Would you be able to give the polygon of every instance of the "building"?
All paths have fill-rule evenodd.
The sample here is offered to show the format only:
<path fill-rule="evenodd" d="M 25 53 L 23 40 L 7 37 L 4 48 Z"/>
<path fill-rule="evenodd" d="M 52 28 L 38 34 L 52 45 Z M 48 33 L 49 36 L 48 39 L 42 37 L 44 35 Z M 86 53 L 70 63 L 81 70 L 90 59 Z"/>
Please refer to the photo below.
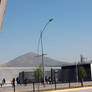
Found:
<path fill-rule="evenodd" d="M 85 70 L 86 74 L 86 78 L 85 76 L 84 81 L 91 81 L 92 79 L 92 63 L 86 63 L 82 64 L 78 64 L 65 66 L 62 66 L 61 73 L 61 82 L 75 82 L 80 81 L 79 71 L 78 68 L 79 66 L 83 66 Z"/>
<path fill-rule="evenodd" d="M 87 75 L 84 79 L 84 81 L 91 81 L 92 79 L 92 63 L 85 63 L 81 64 L 77 64 L 64 66 L 58 67 L 45 67 L 45 76 L 49 77 L 50 75 L 52 82 L 52 83 L 56 82 L 54 81 L 62 83 L 71 82 L 76 82 L 80 81 L 79 71 L 78 68 L 79 66 L 83 66 L 86 72 L 86 76 Z M 37 68 L 38 67 L 0 67 L 0 83 L 4 77 L 8 83 L 14 78 L 15 78 L 19 77 L 19 73 L 21 77 L 21 75 L 24 71 L 25 75 L 25 78 L 31 79 L 34 78 L 33 73 Z"/>
<path fill-rule="evenodd" d="M 38 74 L 36 77 L 33 71 L 23 71 L 21 72 L 20 72 L 18 77 L 20 81 L 20 83 L 24 83 L 25 79 L 27 82 L 28 83 L 37 82 L 41 82 L 42 81 L 42 77 L 41 79 Z M 45 76 L 47 79 L 47 81 L 49 77 L 50 78 L 52 83 L 54 83 L 56 80 L 56 82 L 60 82 L 61 81 L 60 78 L 61 80 L 60 76 L 61 72 L 59 71 L 61 71 L 61 67 L 47 67 L 45 68 L 46 72 L 45 70 Z"/>
<path fill-rule="evenodd" d="M 29 73 L 27 72 L 33 73 L 37 68 L 38 67 L 0 67 L 0 84 L 1 82 L 4 77 L 9 84 L 11 79 L 12 81 L 13 78 L 17 78 L 19 75 L 19 73 L 24 72 L 22 71 Z M 45 76 L 48 76 L 46 75 L 51 76 L 51 69 L 61 69 L 61 67 L 45 67 Z M 32 74 L 32 75 L 33 75 L 34 74 Z M 31 76 L 30 75 L 30 77 L 31 77 Z"/>

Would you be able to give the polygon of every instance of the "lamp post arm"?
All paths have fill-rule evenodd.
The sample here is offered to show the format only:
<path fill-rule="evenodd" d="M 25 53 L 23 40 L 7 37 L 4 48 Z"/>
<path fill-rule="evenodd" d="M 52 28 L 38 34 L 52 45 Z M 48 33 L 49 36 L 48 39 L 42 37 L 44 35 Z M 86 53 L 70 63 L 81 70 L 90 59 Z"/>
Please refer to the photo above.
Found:
<path fill-rule="evenodd" d="M 40 37 L 44 31 L 46 27 L 49 23 L 51 21 L 48 21 L 41 32 Z"/>
<path fill-rule="evenodd" d="M 43 36 L 43 32 L 44 32 L 46 27 L 49 23 L 51 21 L 48 21 L 42 30 L 41 32 L 40 30 L 40 36 L 38 42 L 37 52 L 39 55 L 39 46 L 41 41 L 42 46 L 41 46 L 43 49 L 43 41 L 42 40 Z"/>

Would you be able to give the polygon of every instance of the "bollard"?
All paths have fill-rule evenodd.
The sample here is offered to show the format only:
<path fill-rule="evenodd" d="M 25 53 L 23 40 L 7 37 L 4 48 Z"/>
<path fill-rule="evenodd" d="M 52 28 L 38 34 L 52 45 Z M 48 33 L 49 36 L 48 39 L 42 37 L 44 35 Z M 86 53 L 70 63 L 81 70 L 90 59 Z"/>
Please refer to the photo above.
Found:
<path fill-rule="evenodd" d="M 70 84 L 70 80 L 69 83 L 69 89 L 71 87 Z"/>
<path fill-rule="evenodd" d="M 35 85 L 33 81 L 33 92 L 35 92 Z"/>
<path fill-rule="evenodd" d="M 15 85 L 12 87 L 14 88 L 14 92 L 15 92 Z"/>
<path fill-rule="evenodd" d="M 12 83 L 12 84 L 14 91 L 15 92 L 15 78 L 13 78 Z"/>
<path fill-rule="evenodd" d="M 56 89 L 56 78 L 55 80 L 55 91 Z"/>

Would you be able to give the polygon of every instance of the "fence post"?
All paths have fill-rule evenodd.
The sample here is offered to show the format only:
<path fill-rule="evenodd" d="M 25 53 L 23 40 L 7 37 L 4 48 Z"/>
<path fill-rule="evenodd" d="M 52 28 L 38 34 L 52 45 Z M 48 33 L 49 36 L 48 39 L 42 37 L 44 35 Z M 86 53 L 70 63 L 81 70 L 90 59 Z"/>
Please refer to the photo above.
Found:
<path fill-rule="evenodd" d="M 56 89 L 56 78 L 55 80 L 55 91 Z"/>
<path fill-rule="evenodd" d="M 15 78 L 13 78 L 12 83 L 13 88 L 14 92 L 15 92 Z"/>
<path fill-rule="evenodd" d="M 70 79 L 69 81 L 69 89 L 70 87 Z"/>
<path fill-rule="evenodd" d="M 15 83 L 14 85 L 14 92 L 15 92 Z"/>
<path fill-rule="evenodd" d="M 35 92 L 35 85 L 33 81 L 33 92 Z"/>

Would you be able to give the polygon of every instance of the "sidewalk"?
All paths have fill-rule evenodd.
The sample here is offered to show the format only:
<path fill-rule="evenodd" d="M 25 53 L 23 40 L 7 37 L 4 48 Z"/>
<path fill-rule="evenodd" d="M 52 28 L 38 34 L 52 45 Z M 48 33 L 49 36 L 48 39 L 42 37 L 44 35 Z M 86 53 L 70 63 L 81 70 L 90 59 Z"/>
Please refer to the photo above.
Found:
<path fill-rule="evenodd" d="M 69 91 L 73 91 L 78 90 L 76 91 L 80 90 L 92 88 L 92 87 L 82 87 L 78 88 L 72 88 L 64 89 L 54 90 L 42 91 L 45 92 L 64 92 Z M 30 90 L 16 90 L 15 92 L 32 92 L 31 88 Z M 14 91 L 5 91 L 8 92 L 12 92 Z M 37 92 L 38 92 L 38 91 L 37 90 Z"/>
<path fill-rule="evenodd" d="M 34 85 L 34 90 L 37 90 L 37 91 L 44 91 L 44 92 L 50 91 L 50 90 L 55 90 L 56 91 L 55 89 L 57 89 L 57 90 L 60 89 L 60 90 L 63 90 L 63 91 L 68 89 L 76 89 L 76 88 L 88 88 L 88 87 L 92 87 L 92 82 L 84 82 L 84 85 L 85 87 L 81 87 L 81 83 L 70 83 L 70 84 L 69 83 L 56 84 L 56 86 L 55 86 L 55 84 L 46 84 L 45 87 L 42 84 L 36 84 Z M 24 85 L 18 85 L 16 86 L 16 92 L 32 92 L 33 91 L 33 84 L 28 84 L 27 86 L 24 86 Z M 5 89 L 6 91 L 5 92 L 13 92 L 13 89 L 12 86 L 9 85 L 6 85 L 2 88 L 4 90 L 4 87 L 7 88 Z M 10 90 L 8 91 L 8 90 Z M 55 88 L 56 87 L 56 88 Z M 1 92 L 1 91 L 0 92 Z M 4 91 L 3 92 L 4 92 Z"/>

